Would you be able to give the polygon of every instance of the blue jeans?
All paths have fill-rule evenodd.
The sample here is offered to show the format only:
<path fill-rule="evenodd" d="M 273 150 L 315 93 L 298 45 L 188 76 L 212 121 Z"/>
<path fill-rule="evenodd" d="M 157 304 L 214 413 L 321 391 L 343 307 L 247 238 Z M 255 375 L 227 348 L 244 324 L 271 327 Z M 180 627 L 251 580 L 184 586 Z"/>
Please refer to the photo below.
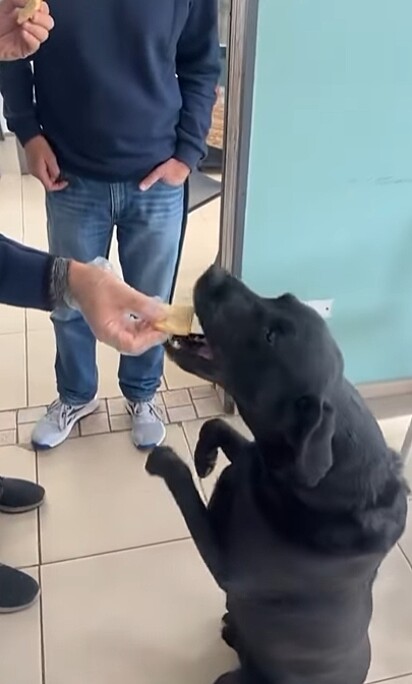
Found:
<path fill-rule="evenodd" d="M 125 282 L 150 296 L 158 296 L 165 300 L 169 298 L 177 261 L 183 214 L 183 187 L 173 187 L 158 181 L 149 191 L 141 192 L 135 182 L 110 183 L 81 178 L 65 174 L 70 184 L 64 191 L 46 194 L 49 248 L 51 253 L 85 262 L 108 255 L 115 225 L 117 229 L 119 257 Z M 57 352 L 55 365 L 58 393 L 62 401 L 75 406 L 91 401 L 97 393 L 98 381 L 95 338 L 80 313 L 65 307 L 53 311 L 52 318 L 55 331 Z M 159 346 L 139 357 L 121 356 L 118 375 L 120 388 L 125 398 L 131 401 L 150 400 L 158 388 L 163 370 L 163 349 Z"/>

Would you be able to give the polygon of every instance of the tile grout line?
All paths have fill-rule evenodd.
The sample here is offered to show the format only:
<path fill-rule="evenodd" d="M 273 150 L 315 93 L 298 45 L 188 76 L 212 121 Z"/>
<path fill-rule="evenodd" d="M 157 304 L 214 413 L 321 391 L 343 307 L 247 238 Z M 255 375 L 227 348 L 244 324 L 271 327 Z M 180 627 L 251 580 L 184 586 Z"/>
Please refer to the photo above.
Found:
<path fill-rule="evenodd" d="M 192 452 L 189 441 L 185 425 L 183 422 L 181 426 L 182 430 L 184 439 L 188 447 L 191 458 L 193 464 L 195 476 L 200 488 L 200 491 L 202 495 L 203 501 L 206 507 L 208 505 L 208 501 L 206 492 L 204 488 L 202 479 L 197 475 L 195 465 L 194 456 L 194 452 Z"/>
<path fill-rule="evenodd" d="M 24 310 L 24 348 L 25 382 L 25 399 L 26 407 L 29 403 L 29 361 L 28 357 L 29 351 L 28 318 L 28 312 L 26 307 Z M 22 241 L 24 245 L 26 244 L 25 219 L 24 194 L 24 188 L 23 177 L 20 173 L 20 192 L 21 210 L 22 232 Z M 17 422 L 17 410 L 16 412 L 16 442 L 18 443 L 19 426 Z"/>
<path fill-rule="evenodd" d="M 189 535 L 162 541 L 148 543 L 140 545 L 89 554 L 82 556 L 75 556 L 51 561 L 43 562 L 38 566 L 40 572 L 41 569 L 63 564 L 87 560 L 136 551 L 144 550 L 171 545 L 183 542 L 189 541 L 193 538 Z M 20 566 L 19 569 L 22 570 L 27 569 L 34 566 Z"/>
<path fill-rule="evenodd" d="M 412 571 L 412 564 L 410 560 L 403 549 L 401 545 L 402 537 L 397 544 L 397 546 L 408 566 L 411 571 Z"/>
<path fill-rule="evenodd" d="M 165 413 L 166 423 L 172 425 L 180 425 L 185 422 L 190 422 L 198 420 L 205 420 L 224 416 L 224 407 L 217 401 L 218 397 L 215 390 L 211 390 L 210 395 L 198 399 L 191 394 L 197 387 L 188 387 L 177 390 L 167 390 L 159 393 L 160 407 Z M 0 447 L 16 445 L 22 448 L 30 446 L 30 442 L 23 442 L 22 434 L 29 426 L 34 427 L 35 419 L 19 421 L 19 413 L 26 410 L 45 409 L 45 406 L 27 406 L 0 411 L 0 419 L 3 414 L 14 414 L 14 429 L 9 426 L 0 430 Z M 88 424 L 89 419 L 94 420 L 96 416 L 107 415 L 107 429 L 93 429 L 83 433 L 80 425 L 80 434 L 72 436 L 76 438 L 90 437 L 104 434 L 112 434 L 126 432 L 129 428 L 125 426 L 118 429 L 114 428 L 116 418 L 124 414 L 110 411 L 110 402 L 121 399 L 121 397 L 101 397 L 100 402 L 105 408 L 80 422 Z M 188 404 L 179 404 L 175 406 L 167 403 L 169 395 L 183 390 L 188 393 Z M 198 401 L 209 401 L 213 402 L 207 411 L 199 410 Z M 26 372 L 26 394 L 29 395 L 28 373 Z M 25 336 L 26 356 L 28 349 L 28 335 L 27 330 Z M 192 411 L 192 415 L 182 415 L 189 407 Z M 26 357 L 26 371 L 27 371 L 28 360 Z M 173 411 L 173 415 L 168 412 Z"/>
<path fill-rule="evenodd" d="M 387 683 L 391 684 L 393 682 L 398 682 L 402 684 L 402 680 L 408 677 L 412 677 L 412 672 L 408 673 L 404 673 L 399 675 L 391 676 L 387 678 L 376 680 L 371 681 L 369 684 L 383 684 Z"/>
<path fill-rule="evenodd" d="M 40 648 L 41 670 L 41 674 L 42 684 L 46 684 L 46 673 L 45 650 L 44 619 L 43 589 L 42 584 L 42 554 L 41 531 L 41 510 L 37 509 L 37 532 L 38 564 L 38 575 L 40 591 L 39 602 L 40 637 Z M 36 449 L 35 455 L 36 482 L 39 483 L 39 465 L 38 452 Z"/>

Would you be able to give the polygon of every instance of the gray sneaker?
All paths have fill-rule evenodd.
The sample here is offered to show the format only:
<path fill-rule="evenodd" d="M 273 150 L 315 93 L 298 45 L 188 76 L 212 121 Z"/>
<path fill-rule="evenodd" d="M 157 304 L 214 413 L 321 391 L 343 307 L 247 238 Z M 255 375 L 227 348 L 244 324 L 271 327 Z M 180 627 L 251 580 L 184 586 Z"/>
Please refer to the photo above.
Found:
<path fill-rule="evenodd" d="M 166 430 L 160 413 L 154 399 L 149 401 L 135 402 L 131 402 L 127 401 L 126 405 L 128 413 L 132 416 L 132 439 L 136 448 L 143 450 L 151 449 L 162 444 L 166 435 Z"/>
<path fill-rule="evenodd" d="M 67 439 L 76 423 L 80 420 L 96 411 L 99 406 L 99 401 L 95 399 L 86 404 L 75 406 L 68 405 L 58 399 L 50 405 L 45 416 L 38 421 L 32 433 L 32 443 L 38 449 L 48 449 L 53 448 L 61 444 Z"/>

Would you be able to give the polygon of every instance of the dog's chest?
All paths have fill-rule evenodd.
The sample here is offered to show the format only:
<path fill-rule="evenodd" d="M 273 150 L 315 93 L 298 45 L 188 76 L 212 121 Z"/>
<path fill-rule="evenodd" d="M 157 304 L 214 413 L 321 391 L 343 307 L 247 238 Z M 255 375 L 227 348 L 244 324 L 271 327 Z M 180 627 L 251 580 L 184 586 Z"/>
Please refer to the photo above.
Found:
<path fill-rule="evenodd" d="M 253 596 L 261 595 L 275 599 L 289 597 L 294 600 L 301 595 L 305 598 L 327 596 L 328 601 L 335 595 L 346 600 L 351 593 L 357 594 L 357 588 L 367 584 L 380 560 L 365 556 L 345 557 L 330 555 L 290 541 L 280 531 L 285 527 L 279 519 L 279 529 L 267 520 L 256 502 L 256 496 L 246 480 L 234 493 L 228 517 L 225 538 L 225 551 L 227 574 L 231 588 Z"/>

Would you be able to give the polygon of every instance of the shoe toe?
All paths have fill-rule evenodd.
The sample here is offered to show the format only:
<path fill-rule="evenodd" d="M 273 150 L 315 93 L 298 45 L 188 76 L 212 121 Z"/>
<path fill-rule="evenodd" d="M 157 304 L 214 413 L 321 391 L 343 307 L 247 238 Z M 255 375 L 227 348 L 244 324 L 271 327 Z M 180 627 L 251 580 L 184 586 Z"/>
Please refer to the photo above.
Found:
<path fill-rule="evenodd" d="M 39 449 L 46 449 L 51 448 L 51 445 L 56 438 L 54 434 L 58 430 L 53 430 L 44 422 L 40 421 L 34 428 L 31 437 L 32 444 Z"/>
<path fill-rule="evenodd" d="M 157 423 L 153 423 L 149 425 L 139 424 L 133 427 L 132 438 L 136 447 L 141 450 L 148 450 L 161 445 L 165 438 L 166 434 L 166 430 L 164 424 L 160 421 Z"/>
<path fill-rule="evenodd" d="M 38 583 L 30 576 L 18 570 L 4 565 L 0 565 L 0 612 L 12 612 L 20 610 L 30 606 L 36 599 L 40 591 Z"/>
<path fill-rule="evenodd" d="M 0 509 L 3 510 L 7 509 L 11 511 L 16 510 L 25 510 L 37 508 L 43 502 L 45 495 L 45 491 L 43 487 L 35 483 L 25 480 L 10 478 L 3 478 L 0 498 Z"/>

